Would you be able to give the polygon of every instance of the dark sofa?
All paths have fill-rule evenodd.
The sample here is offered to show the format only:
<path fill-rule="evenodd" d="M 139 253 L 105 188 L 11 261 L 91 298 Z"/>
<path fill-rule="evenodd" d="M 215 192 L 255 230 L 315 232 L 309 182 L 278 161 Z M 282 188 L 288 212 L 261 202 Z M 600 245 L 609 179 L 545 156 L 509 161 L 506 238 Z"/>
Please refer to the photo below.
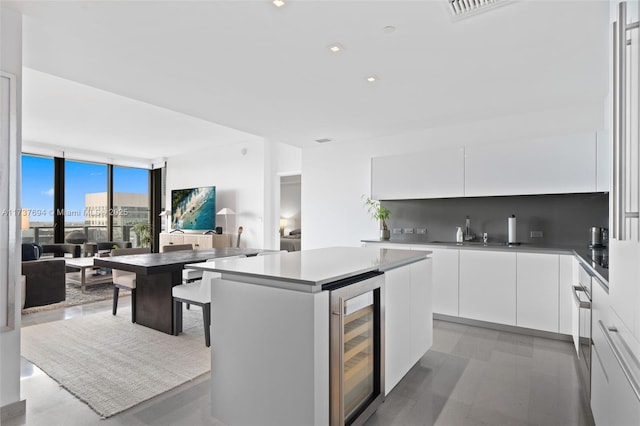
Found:
<path fill-rule="evenodd" d="M 46 305 L 63 301 L 66 299 L 65 273 L 65 263 L 64 259 L 56 258 L 22 261 L 22 275 L 26 276 L 25 299 L 25 308 Z"/>
<path fill-rule="evenodd" d="M 29 243 L 22 243 L 22 275 L 26 276 L 25 297 L 25 308 L 50 304 L 60 302 L 66 300 L 66 292 L 65 275 L 66 271 L 65 260 L 61 258 L 67 253 L 80 256 L 80 246 L 69 244 L 57 244 L 41 246 Z M 46 253 L 54 254 L 54 258 L 39 258 Z"/>
<path fill-rule="evenodd" d="M 53 254 L 53 257 L 75 257 L 73 258 L 81 257 L 81 245 L 75 244 L 55 243 L 57 244 L 46 244 L 42 246 L 42 255 Z"/>

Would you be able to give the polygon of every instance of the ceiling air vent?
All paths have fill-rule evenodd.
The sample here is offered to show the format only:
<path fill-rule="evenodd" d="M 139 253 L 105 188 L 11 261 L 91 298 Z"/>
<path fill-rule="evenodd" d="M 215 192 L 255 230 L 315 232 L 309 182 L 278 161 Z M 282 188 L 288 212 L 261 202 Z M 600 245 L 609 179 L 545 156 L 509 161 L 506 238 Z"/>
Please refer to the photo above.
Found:
<path fill-rule="evenodd" d="M 464 17 L 488 10 L 496 6 L 507 4 L 511 1 L 509 0 L 446 0 L 449 6 L 450 11 L 454 17 Z"/>
<path fill-rule="evenodd" d="M 331 141 L 331 139 L 325 138 L 321 138 L 323 139 L 319 139 L 315 140 L 316 142 L 321 143 L 326 143 Z"/>

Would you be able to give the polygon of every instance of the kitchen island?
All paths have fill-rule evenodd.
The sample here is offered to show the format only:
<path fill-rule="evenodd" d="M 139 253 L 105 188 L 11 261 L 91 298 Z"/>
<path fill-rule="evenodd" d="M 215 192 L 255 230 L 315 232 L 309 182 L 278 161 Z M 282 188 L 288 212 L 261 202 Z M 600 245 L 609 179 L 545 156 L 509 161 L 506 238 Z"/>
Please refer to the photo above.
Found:
<path fill-rule="evenodd" d="M 212 339 L 212 415 L 225 424 L 298 425 L 330 425 L 330 389 L 336 385 L 330 382 L 330 318 L 336 314 L 330 308 L 331 286 L 336 282 L 348 285 L 355 277 L 375 275 L 383 277 L 382 304 L 382 355 L 383 362 L 382 399 L 432 345 L 432 313 L 430 300 L 431 270 L 430 252 L 371 248 L 336 247 L 199 264 L 187 266 L 221 273 L 222 279 L 212 279 L 211 333 Z"/>

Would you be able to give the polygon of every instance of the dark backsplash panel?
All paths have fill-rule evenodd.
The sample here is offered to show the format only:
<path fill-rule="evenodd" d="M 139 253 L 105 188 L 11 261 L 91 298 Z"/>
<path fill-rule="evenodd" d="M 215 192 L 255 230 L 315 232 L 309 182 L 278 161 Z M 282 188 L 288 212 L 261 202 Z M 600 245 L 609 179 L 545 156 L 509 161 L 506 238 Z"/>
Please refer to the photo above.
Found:
<path fill-rule="evenodd" d="M 387 224 L 392 231 L 391 240 L 413 242 L 446 241 L 455 241 L 457 226 L 465 227 L 465 218 L 469 216 L 471 223 L 471 232 L 476 235 L 476 241 L 481 241 L 483 232 L 487 232 L 490 242 L 502 242 L 507 240 L 507 218 L 515 213 L 517 220 L 517 234 L 518 242 L 554 246 L 586 246 L 589 241 L 589 228 L 593 226 L 608 227 L 608 193 L 588 193 L 586 194 L 565 194 L 518 196 L 463 198 L 417 200 L 384 201 L 383 205 L 391 210 L 391 216 Z M 543 238 L 533 238 L 529 235 L 533 231 L 542 231 Z M 428 232 L 424 235 L 417 234 L 417 228 L 426 228 Z M 393 228 L 403 228 L 403 233 L 399 235 L 393 233 Z M 414 234 L 404 234 L 404 228 L 414 228 Z"/>

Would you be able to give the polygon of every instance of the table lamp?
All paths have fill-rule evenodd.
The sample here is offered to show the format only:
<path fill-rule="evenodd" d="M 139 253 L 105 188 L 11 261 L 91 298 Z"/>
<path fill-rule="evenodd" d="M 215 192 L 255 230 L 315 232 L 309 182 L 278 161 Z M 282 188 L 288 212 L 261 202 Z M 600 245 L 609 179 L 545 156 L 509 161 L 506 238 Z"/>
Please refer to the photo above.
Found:
<path fill-rule="evenodd" d="M 224 215 L 225 217 L 225 229 L 227 229 L 227 233 L 229 233 L 228 228 L 228 215 L 231 215 L 236 213 L 231 209 L 229 208 L 224 208 L 217 212 L 217 215 Z"/>
<path fill-rule="evenodd" d="M 171 223 L 170 218 L 171 212 L 168 210 L 164 210 L 158 215 L 161 217 L 165 216 L 165 232 L 168 233 L 171 231 Z"/>

